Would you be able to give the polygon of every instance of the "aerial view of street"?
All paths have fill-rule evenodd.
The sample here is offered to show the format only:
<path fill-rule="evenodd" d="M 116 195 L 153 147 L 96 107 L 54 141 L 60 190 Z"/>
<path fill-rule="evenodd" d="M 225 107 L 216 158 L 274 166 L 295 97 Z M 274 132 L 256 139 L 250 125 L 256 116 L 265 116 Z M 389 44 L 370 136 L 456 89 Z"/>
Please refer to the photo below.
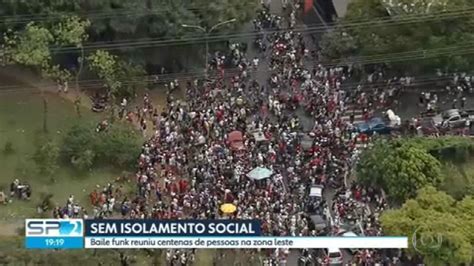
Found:
<path fill-rule="evenodd" d="M 16 0 L 0 3 L 0 222 L 0 265 L 241 265 L 283 266 L 304 265 L 427 265 L 474 265 L 474 70 L 474 1 L 464 0 L 98 0 Z M 284 248 L 234 249 L 25 249 L 25 218 L 161 220 L 259 220 L 263 237 L 408 237 L 408 249 L 324 248 L 288 249 Z"/>

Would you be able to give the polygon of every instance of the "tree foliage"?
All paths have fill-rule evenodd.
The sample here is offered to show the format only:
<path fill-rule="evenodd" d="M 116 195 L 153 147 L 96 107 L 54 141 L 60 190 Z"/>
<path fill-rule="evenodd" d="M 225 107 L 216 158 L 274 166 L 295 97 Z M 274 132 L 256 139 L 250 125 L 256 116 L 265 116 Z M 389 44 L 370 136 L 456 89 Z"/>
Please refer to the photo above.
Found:
<path fill-rule="evenodd" d="M 24 248 L 24 232 L 21 236 L 15 237 L 2 237 L 2 241 L 0 244 L 0 265 L 48 265 L 89 265 L 94 266 L 101 265 L 105 266 L 116 265 L 150 265 L 157 266 L 166 265 L 162 262 L 164 261 L 163 253 L 159 250 L 150 251 L 146 249 L 136 250 L 119 250 L 115 249 L 109 250 L 103 250 L 99 249 L 95 250 L 81 249 L 59 250 L 44 250 L 32 249 L 28 250 Z"/>
<path fill-rule="evenodd" d="M 432 185 L 437 186 L 442 182 L 441 167 L 440 162 L 426 151 L 415 146 L 406 144 L 392 143 L 383 140 L 375 143 L 374 147 L 365 151 L 362 156 L 357 168 L 359 181 L 368 185 L 373 185 L 383 188 L 387 193 L 391 199 L 397 202 L 401 202 L 415 195 L 417 190 L 427 185 Z"/>
<path fill-rule="evenodd" d="M 6 16 L 4 23 L 0 25 L 0 29 L 7 30 L 20 31 L 24 29 L 24 16 L 28 15 L 41 18 L 41 23 L 52 32 L 57 28 L 58 20 L 72 13 L 81 15 L 82 21 L 91 21 L 87 31 L 90 42 L 114 42 L 133 39 L 145 41 L 150 38 L 180 38 L 188 36 L 202 36 L 202 33 L 183 28 L 182 24 L 200 25 L 204 27 L 210 27 L 215 24 L 235 17 L 239 20 L 231 26 L 219 29 L 221 31 L 229 31 L 248 22 L 252 17 L 258 5 L 258 1 L 250 0 L 233 1 L 229 0 L 196 0 L 192 1 L 182 0 L 169 1 L 157 0 L 97 0 L 93 1 L 79 0 L 37 0 L 35 1 L 4 1 L 0 7 L 0 15 Z M 132 55 L 136 62 L 144 62 L 158 64 L 152 54 L 156 53 L 160 57 L 167 56 L 163 52 L 163 47 L 149 48 L 145 54 L 141 49 L 131 49 L 125 45 L 120 54 Z M 77 31 L 67 31 L 75 36 L 82 35 Z M 78 26 L 77 20 L 73 20 L 68 24 Z M 68 29 L 66 26 L 60 29 Z M 76 29 L 80 27 L 72 27 Z"/>
<path fill-rule="evenodd" d="M 118 57 L 104 50 L 97 50 L 87 57 L 90 69 L 100 78 L 104 81 L 104 85 L 113 93 L 116 93 L 122 85 L 119 80 L 118 71 L 119 68 Z"/>
<path fill-rule="evenodd" d="M 399 146 L 402 142 L 418 147 L 427 151 L 436 158 L 441 161 L 447 161 L 457 163 L 464 163 L 471 159 L 474 155 L 474 140 L 469 138 L 454 136 L 445 136 L 438 138 L 429 138 L 417 137 L 408 139 L 404 139 L 401 141 L 397 141 Z"/>
<path fill-rule="evenodd" d="M 347 41 L 347 37 L 341 38 L 343 32 L 351 36 L 353 41 L 350 45 L 358 48 L 354 54 L 360 56 L 387 55 L 378 61 L 388 62 L 393 61 L 391 65 L 401 70 L 424 70 L 438 68 L 445 70 L 470 69 L 474 61 L 474 57 L 462 54 L 474 39 L 474 30 L 471 26 L 474 19 L 469 13 L 462 14 L 452 13 L 440 13 L 445 12 L 460 11 L 474 8 L 474 2 L 469 0 L 431 1 L 399 0 L 384 1 L 376 0 L 355 0 L 350 2 L 346 15 L 336 28 L 337 34 L 343 42 Z M 331 59 L 339 58 L 341 45 L 337 45 L 323 50 L 324 54 Z M 396 62 L 401 56 L 393 56 L 393 53 L 409 52 L 403 62 Z M 334 38 L 333 32 L 324 38 L 330 40 Z M 412 64 L 411 58 L 418 59 L 417 64 Z M 331 41 L 332 44 L 338 41 Z M 368 19 L 371 23 L 366 23 Z"/>
<path fill-rule="evenodd" d="M 71 45 L 78 47 L 82 46 L 83 42 L 87 40 L 88 36 L 87 31 L 91 24 L 90 20 L 84 19 L 84 20 L 76 16 L 71 16 L 69 17 L 65 17 L 58 23 L 53 26 L 53 32 L 55 37 L 55 41 L 58 45 L 62 46 Z"/>
<path fill-rule="evenodd" d="M 78 170 L 87 170 L 95 166 L 111 165 L 119 167 L 132 167 L 134 166 L 140 151 L 141 143 L 139 135 L 132 129 L 126 126 L 116 123 L 106 131 L 102 132 L 97 132 L 89 125 L 76 125 L 71 128 L 64 139 L 61 151 L 62 158 Z"/>
<path fill-rule="evenodd" d="M 402 208 L 395 210 L 389 210 L 383 213 L 380 219 L 385 232 L 388 235 L 409 237 L 409 252 L 415 256 L 423 256 L 426 265 L 459 265 L 464 264 L 469 265 L 473 262 L 474 239 L 474 199 L 471 197 L 467 197 L 462 200 L 457 202 L 451 197 L 445 193 L 437 191 L 434 187 L 428 186 L 418 191 L 417 198 L 406 201 Z"/>
<path fill-rule="evenodd" d="M 143 68 L 138 65 L 123 61 L 118 58 L 118 56 L 112 54 L 107 51 L 102 50 L 98 50 L 87 57 L 90 69 L 100 78 L 104 81 L 104 86 L 113 94 L 118 97 L 133 97 L 136 91 L 139 87 L 143 88 L 146 84 L 143 78 L 146 73 Z"/>
<path fill-rule="evenodd" d="M 44 175 L 49 176 L 53 176 L 58 168 L 59 148 L 57 144 L 50 140 L 41 140 L 38 144 L 35 152 L 33 158 L 37 165 L 39 172 Z"/>
<path fill-rule="evenodd" d="M 131 167 L 135 165 L 140 151 L 142 142 L 137 132 L 127 126 L 123 126 L 119 124 L 113 124 L 106 132 L 99 134 L 95 147 L 98 162 L 107 165 L 111 165 Z"/>
<path fill-rule="evenodd" d="M 89 20 L 83 20 L 76 16 L 65 17 L 51 27 L 52 29 L 40 24 L 30 23 L 22 30 L 17 31 L 9 30 L 4 36 L 4 51 L 5 55 L 4 59 L 5 63 L 13 63 L 34 68 L 40 71 L 43 77 L 49 78 L 58 81 L 64 82 L 70 79 L 72 75 L 70 70 L 56 62 L 54 54 L 51 49 L 53 44 L 59 47 L 69 46 L 82 47 L 83 42 L 87 39 L 87 29 L 90 25 Z"/>
<path fill-rule="evenodd" d="M 467 195 L 472 195 L 474 192 L 474 168 L 471 166 L 474 159 L 474 140 L 469 138 L 453 136 L 445 136 L 438 138 L 423 138 L 419 137 L 398 139 L 385 142 L 378 143 L 372 148 L 363 153 L 362 160 L 358 170 L 360 180 L 369 184 L 383 184 L 386 189 L 385 179 L 388 174 L 383 167 L 385 167 L 380 160 L 388 153 L 392 157 L 393 151 L 398 147 L 405 146 L 414 147 L 424 151 L 438 160 L 441 164 L 441 171 L 442 181 L 437 188 L 448 193 L 456 199 L 460 199 Z"/>
<path fill-rule="evenodd" d="M 5 51 L 8 59 L 7 62 L 11 62 L 27 66 L 30 66 L 42 68 L 49 66 L 49 62 L 51 61 L 51 54 L 49 46 L 54 41 L 54 37 L 49 31 L 49 30 L 41 26 L 35 24 L 31 21 L 22 32 L 13 32 L 11 31 L 4 35 L 4 43 L 6 44 Z"/>
<path fill-rule="evenodd" d="M 460 164 L 456 164 L 448 162 L 443 164 L 442 172 L 444 177 L 444 182 L 440 185 L 439 189 L 447 193 L 456 199 L 461 199 L 468 195 L 474 195 L 474 175 L 473 158 L 470 162 Z"/>

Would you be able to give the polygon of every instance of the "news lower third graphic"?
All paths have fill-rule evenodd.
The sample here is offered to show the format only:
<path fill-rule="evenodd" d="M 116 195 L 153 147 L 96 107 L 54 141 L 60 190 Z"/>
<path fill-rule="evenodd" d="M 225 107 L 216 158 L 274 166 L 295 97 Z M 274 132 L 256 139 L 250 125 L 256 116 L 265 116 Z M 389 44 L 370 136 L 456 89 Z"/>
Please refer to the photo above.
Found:
<path fill-rule="evenodd" d="M 84 228 L 82 219 L 69 219 L 65 220 L 53 219 L 27 219 L 25 222 L 25 233 L 26 238 L 25 240 L 26 248 L 52 249 L 61 248 L 65 249 L 80 248 L 84 247 Z"/>
<path fill-rule="evenodd" d="M 284 237 L 262 236 L 261 231 L 261 223 L 256 220 L 116 220 L 48 219 L 27 219 L 25 223 L 26 238 L 25 243 L 27 248 L 34 249 L 61 249 L 84 248 L 94 249 L 127 248 L 187 248 L 230 249 L 243 248 L 247 249 L 260 248 L 286 248 L 291 249 L 314 248 L 408 248 L 408 237 Z"/>

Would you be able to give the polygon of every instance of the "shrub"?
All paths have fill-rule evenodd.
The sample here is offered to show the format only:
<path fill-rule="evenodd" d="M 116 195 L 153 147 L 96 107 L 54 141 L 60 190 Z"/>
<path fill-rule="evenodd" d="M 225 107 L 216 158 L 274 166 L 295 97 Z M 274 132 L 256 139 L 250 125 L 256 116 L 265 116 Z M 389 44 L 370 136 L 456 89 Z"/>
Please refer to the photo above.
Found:
<path fill-rule="evenodd" d="M 113 124 L 108 130 L 100 132 L 96 132 L 93 126 L 89 125 L 77 125 L 72 127 L 65 137 L 61 153 L 64 161 L 70 164 L 75 168 L 79 170 L 86 170 L 96 165 L 110 165 L 123 168 L 130 168 L 134 166 L 141 148 L 141 140 L 138 134 L 130 127 L 119 124 Z"/>
<path fill-rule="evenodd" d="M 90 150 L 93 151 L 95 144 L 97 140 L 97 135 L 93 128 L 93 124 L 74 125 L 67 133 L 64 138 L 63 144 L 61 150 L 61 155 L 66 162 L 71 162 L 73 158 L 77 158 L 81 157 L 81 153 L 86 150 Z"/>
<path fill-rule="evenodd" d="M 139 135 L 132 129 L 130 127 L 114 125 L 105 132 L 99 133 L 99 137 L 95 147 L 95 149 L 97 156 L 97 160 L 101 163 L 106 164 L 110 164 L 118 166 L 123 166 L 130 168 L 134 166 L 140 152 L 141 146 Z"/>
<path fill-rule="evenodd" d="M 77 156 L 79 157 L 73 157 L 71 160 L 72 165 L 76 168 L 82 171 L 89 170 L 90 170 L 94 163 L 95 157 L 96 156 L 94 152 L 94 151 L 87 149 L 82 152 Z"/>
<path fill-rule="evenodd" d="M 44 140 L 43 142 L 38 144 L 35 152 L 33 158 L 37 165 L 39 172 L 47 176 L 53 176 L 58 168 L 59 148 L 53 141 L 49 140 Z"/>

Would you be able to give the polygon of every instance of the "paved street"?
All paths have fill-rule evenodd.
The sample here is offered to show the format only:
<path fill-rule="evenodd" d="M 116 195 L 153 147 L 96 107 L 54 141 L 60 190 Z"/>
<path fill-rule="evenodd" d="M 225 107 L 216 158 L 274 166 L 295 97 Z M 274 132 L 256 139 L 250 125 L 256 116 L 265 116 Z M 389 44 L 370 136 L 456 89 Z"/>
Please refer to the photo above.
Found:
<path fill-rule="evenodd" d="M 413 92 L 405 92 L 400 95 L 399 100 L 399 105 L 394 109 L 395 113 L 405 120 L 417 115 L 422 111 L 424 111 L 423 108 L 418 105 L 420 90 Z M 449 95 L 446 93 L 438 93 L 439 102 L 439 106 L 440 110 L 446 110 L 452 108 L 452 101 L 455 96 Z M 466 94 L 466 104 L 465 109 L 474 109 L 474 94 Z M 458 102 L 458 109 L 459 107 L 459 100 Z"/>

